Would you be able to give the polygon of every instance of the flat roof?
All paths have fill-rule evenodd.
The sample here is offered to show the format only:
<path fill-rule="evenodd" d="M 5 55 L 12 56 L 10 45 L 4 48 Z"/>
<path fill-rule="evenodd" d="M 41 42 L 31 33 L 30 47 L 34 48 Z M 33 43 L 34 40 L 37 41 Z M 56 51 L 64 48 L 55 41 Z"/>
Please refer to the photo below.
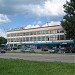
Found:
<path fill-rule="evenodd" d="M 23 29 L 15 30 L 9 30 L 6 32 L 18 31 L 26 30 L 30 30 L 42 28 L 46 28 L 59 26 L 61 25 L 54 25 L 52 26 L 43 26 L 32 28 Z"/>

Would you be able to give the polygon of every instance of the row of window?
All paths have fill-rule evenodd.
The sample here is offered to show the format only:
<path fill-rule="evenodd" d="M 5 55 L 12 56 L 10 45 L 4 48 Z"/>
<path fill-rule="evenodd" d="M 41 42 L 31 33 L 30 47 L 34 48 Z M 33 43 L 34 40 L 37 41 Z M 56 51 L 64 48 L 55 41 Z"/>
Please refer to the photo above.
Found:
<path fill-rule="evenodd" d="M 19 38 L 15 38 L 7 39 L 8 42 L 22 42 L 35 41 L 53 41 L 60 40 L 64 40 L 65 39 L 64 35 L 56 35 L 54 36 L 45 36 L 35 37 L 31 37 Z"/>
<path fill-rule="evenodd" d="M 32 35 L 36 35 L 47 34 L 53 34 L 60 33 L 64 33 L 64 30 L 58 30 L 60 29 L 56 30 L 43 30 L 39 31 L 27 32 L 17 33 L 7 34 L 7 37 L 11 37 L 22 36 Z"/>

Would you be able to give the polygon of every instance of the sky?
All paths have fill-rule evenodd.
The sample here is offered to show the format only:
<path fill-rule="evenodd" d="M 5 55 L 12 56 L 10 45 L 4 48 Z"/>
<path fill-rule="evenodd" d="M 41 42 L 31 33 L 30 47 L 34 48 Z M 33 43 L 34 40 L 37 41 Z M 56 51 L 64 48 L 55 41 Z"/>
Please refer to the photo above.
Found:
<path fill-rule="evenodd" d="M 11 29 L 14 28 L 19 28 L 23 26 L 23 27 L 28 28 L 32 28 L 42 26 L 47 26 L 60 24 L 60 22 L 63 18 L 64 14 L 65 16 L 63 5 L 64 4 L 66 3 L 66 0 L 0 0 L 0 36 L 6 37 L 6 32 Z"/>

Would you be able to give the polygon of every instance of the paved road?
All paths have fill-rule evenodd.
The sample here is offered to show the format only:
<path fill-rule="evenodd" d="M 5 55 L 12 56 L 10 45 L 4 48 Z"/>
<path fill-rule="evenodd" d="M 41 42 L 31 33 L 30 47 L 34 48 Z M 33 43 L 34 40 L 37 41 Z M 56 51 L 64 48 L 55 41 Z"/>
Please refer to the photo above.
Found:
<path fill-rule="evenodd" d="M 0 58 L 11 58 L 16 59 L 16 58 L 20 59 L 29 60 L 42 61 L 51 61 L 49 62 L 57 61 L 62 62 L 75 63 L 75 55 L 67 54 L 28 54 L 24 53 L 26 54 L 18 53 L 7 53 L 3 54 L 0 54 Z"/>

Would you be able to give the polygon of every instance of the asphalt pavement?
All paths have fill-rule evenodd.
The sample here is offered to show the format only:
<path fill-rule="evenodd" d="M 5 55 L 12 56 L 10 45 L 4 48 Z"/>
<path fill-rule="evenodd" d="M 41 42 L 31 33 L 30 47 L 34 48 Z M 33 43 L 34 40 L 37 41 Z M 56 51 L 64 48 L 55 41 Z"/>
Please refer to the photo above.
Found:
<path fill-rule="evenodd" d="M 73 54 L 37 54 L 33 53 L 35 54 L 28 53 L 30 54 L 26 53 L 2 53 L 4 54 L 0 53 L 0 58 L 6 58 L 19 59 L 29 60 L 38 61 L 44 61 L 48 62 L 46 61 L 51 62 L 56 62 L 54 61 L 60 62 L 64 62 L 71 63 L 75 63 L 75 55 Z"/>

